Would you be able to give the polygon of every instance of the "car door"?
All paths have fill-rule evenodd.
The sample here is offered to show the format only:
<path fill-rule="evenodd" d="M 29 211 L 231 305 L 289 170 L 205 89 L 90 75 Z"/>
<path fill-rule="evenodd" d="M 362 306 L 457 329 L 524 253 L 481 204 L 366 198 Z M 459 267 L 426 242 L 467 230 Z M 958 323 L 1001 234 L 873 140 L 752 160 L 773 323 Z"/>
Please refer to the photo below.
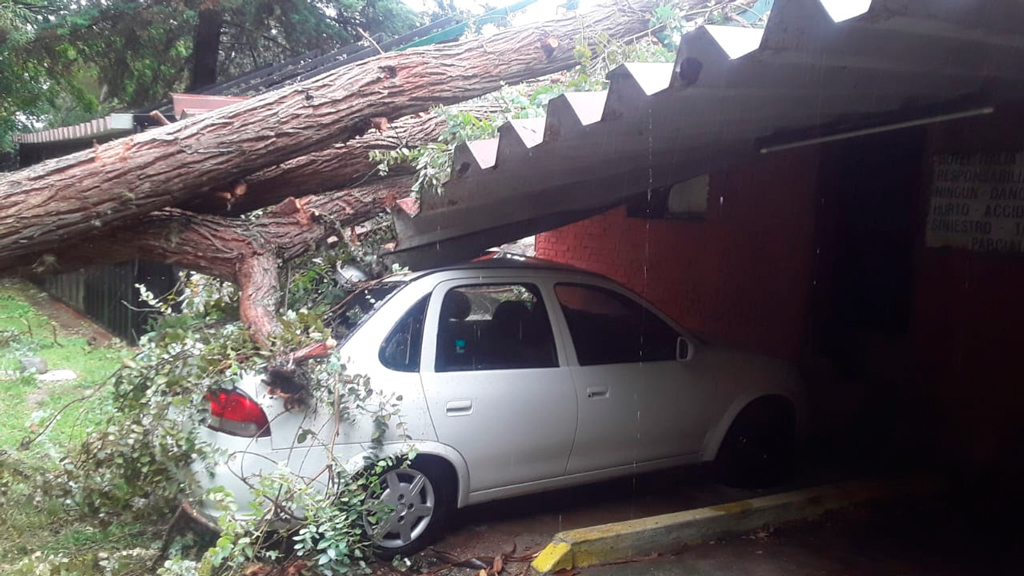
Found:
<path fill-rule="evenodd" d="M 564 476 L 576 429 L 576 394 L 551 322 L 550 308 L 537 284 L 510 280 L 473 280 L 444 282 L 435 289 L 429 306 L 421 375 L 426 398 L 439 441 L 457 449 L 468 463 L 471 492 Z"/>
<path fill-rule="evenodd" d="M 656 313 L 626 294 L 608 287 L 585 283 L 567 282 L 555 284 L 554 290 L 562 317 L 572 343 L 570 363 L 579 406 L 577 435 L 567 470 L 569 475 L 697 453 L 703 441 L 705 420 L 700 414 L 704 393 L 685 362 L 689 342 Z M 682 353 L 683 360 L 677 359 L 677 350 Z"/>

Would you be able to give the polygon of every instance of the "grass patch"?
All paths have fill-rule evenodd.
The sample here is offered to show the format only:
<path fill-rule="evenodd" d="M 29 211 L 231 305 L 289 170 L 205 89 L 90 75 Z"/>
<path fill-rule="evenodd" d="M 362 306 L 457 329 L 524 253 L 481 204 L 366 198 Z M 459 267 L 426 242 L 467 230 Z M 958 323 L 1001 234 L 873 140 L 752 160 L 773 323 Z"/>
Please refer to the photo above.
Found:
<path fill-rule="evenodd" d="M 4 280 L 0 282 L 0 371 L 17 372 L 20 368 L 19 358 L 38 357 L 46 360 L 49 370 L 68 369 L 77 373 L 77 379 L 50 383 L 38 382 L 30 375 L 0 381 L 0 450 L 14 450 L 25 436 L 33 433 L 35 427 L 45 425 L 49 417 L 69 402 L 87 396 L 119 367 L 123 358 L 132 354 L 131 350 L 116 344 L 99 347 L 90 345 L 86 335 L 69 332 L 32 306 L 31 301 L 42 297 L 37 289 L 22 281 Z M 108 414 L 101 396 L 97 395 L 90 401 L 82 401 L 65 411 L 49 430 L 39 448 L 47 444 L 63 444 L 80 441 L 91 427 L 103 422 Z"/>
<path fill-rule="evenodd" d="M 5 453 L 19 455 L 21 461 L 56 469 L 61 454 L 107 420 L 111 413 L 108 390 L 101 386 L 133 351 L 117 343 L 99 347 L 90 344 L 87 331 L 65 329 L 33 305 L 43 298 L 37 289 L 27 283 L 11 280 L 0 280 L 0 382 L 0 460 Z M 32 502 L 26 495 L 23 507 L 0 509 L 0 573 L 22 573 L 28 566 L 43 565 L 49 557 L 53 565 L 47 573 L 88 575 L 104 573 L 98 567 L 96 554 L 152 546 L 155 538 L 154 528 L 115 522 L 106 524 L 77 521 L 68 517 L 58 502 Z M 47 361 L 49 370 L 67 369 L 75 372 L 78 378 L 61 382 L 39 382 L 33 374 L 19 373 L 19 358 L 40 357 Z M 20 450 L 23 439 L 37 435 L 55 414 L 76 399 L 27 451 Z M 19 490 L 16 486 L 3 489 Z"/>

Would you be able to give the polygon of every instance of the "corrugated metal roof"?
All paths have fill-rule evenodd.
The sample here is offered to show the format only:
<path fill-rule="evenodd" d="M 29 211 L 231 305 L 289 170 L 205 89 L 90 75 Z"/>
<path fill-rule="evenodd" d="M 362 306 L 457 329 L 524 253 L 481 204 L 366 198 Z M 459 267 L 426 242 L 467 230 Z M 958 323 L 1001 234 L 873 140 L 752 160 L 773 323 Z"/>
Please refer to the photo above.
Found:
<path fill-rule="evenodd" d="M 751 157 L 768 144 L 825 134 L 848 127 L 929 113 L 962 111 L 966 107 L 989 106 L 1024 97 L 1024 3 L 923 0 L 777 0 L 764 29 L 707 25 L 684 36 L 674 64 L 626 64 L 610 72 L 607 92 L 565 94 L 549 102 L 546 118 L 514 121 L 502 126 L 497 139 L 469 142 L 455 150 L 452 176 L 442 195 L 423 198 L 416 218 L 396 210 L 400 258 L 418 265 L 433 265 L 472 254 L 484 248 L 564 224 L 625 200 L 637 192 L 678 182 Z"/>
<path fill-rule="evenodd" d="M 118 137 L 130 134 L 134 131 L 134 114 L 117 113 L 105 117 L 71 126 L 49 129 L 30 133 L 14 134 L 14 141 L 21 144 L 40 144 L 59 141 L 68 141 L 82 139 L 90 139 L 112 137 Z"/>
<path fill-rule="evenodd" d="M 174 114 L 177 119 L 181 120 L 188 116 L 192 116 L 207 112 L 242 101 L 247 100 L 249 97 L 215 95 L 172 93 L 171 95 Z"/>

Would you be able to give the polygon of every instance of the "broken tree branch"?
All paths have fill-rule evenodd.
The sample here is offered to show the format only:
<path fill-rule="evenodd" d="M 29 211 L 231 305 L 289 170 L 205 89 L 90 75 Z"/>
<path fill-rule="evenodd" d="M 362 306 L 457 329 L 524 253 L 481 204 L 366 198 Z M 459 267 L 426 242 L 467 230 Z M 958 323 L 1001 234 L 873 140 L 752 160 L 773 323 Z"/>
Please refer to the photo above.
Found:
<path fill-rule="evenodd" d="M 279 265 L 304 255 L 344 228 L 367 220 L 389 208 L 397 198 L 407 196 L 414 179 L 410 175 L 370 182 L 360 186 L 320 195 L 286 199 L 255 219 L 247 219 L 197 214 L 174 208 L 163 209 L 147 215 L 133 225 L 94 235 L 50 253 L 34 263 L 25 257 L 16 271 L 24 275 L 52 274 L 88 266 L 113 264 L 140 258 L 173 264 L 238 284 L 240 291 L 240 316 L 258 343 L 265 345 L 278 329 L 276 311 L 280 295 Z"/>

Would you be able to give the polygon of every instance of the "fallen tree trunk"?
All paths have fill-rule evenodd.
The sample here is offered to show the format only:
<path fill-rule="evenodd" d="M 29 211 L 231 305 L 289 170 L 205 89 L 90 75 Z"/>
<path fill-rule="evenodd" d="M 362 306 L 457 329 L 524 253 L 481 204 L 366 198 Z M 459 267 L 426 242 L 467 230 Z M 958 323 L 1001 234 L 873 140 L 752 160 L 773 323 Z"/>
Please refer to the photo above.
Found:
<path fill-rule="evenodd" d="M 144 216 L 137 224 L 100 235 L 96 234 L 48 254 L 46 258 L 30 263 L 26 257 L 14 271 L 23 275 L 53 274 L 88 266 L 112 264 L 139 259 L 165 262 L 239 284 L 240 292 L 240 316 L 256 341 L 265 346 L 278 328 L 276 313 L 280 292 L 278 269 L 280 264 L 304 255 L 346 227 L 366 221 L 387 209 L 396 199 L 406 196 L 415 178 L 407 176 L 383 179 L 352 188 L 319 195 L 283 201 L 254 220 L 193 213 L 174 208 L 163 209 Z"/>
<path fill-rule="evenodd" d="M 375 131 L 347 142 L 335 144 L 328 148 L 261 171 L 243 180 L 244 187 L 233 186 L 229 189 L 204 194 L 183 208 L 199 213 L 238 215 L 276 204 L 286 198 L 317 194 L 358 184 L 372 177 L 377 165 L 369 158 L 372 151 L 393 150 L 403 147 L 411 148 L 439 140 L 446 125 L 444 118 L 437 114 L 425 113 L 401 119 L 382 131 Z"/>
<path fill-rule="evenodd" d="M 644 32 L 654 0 L 610 3 L 588 13 L 502 31 L 486 37 L 377 56 L 295 85 L 199 116 L 24 169 L 0 178 L 0 271 L 13 265 L 19 256 L 44 251 L 112 224 L 120 224 L 155 210 L 184 203 L 219 183 L 226 185 L 259 171 L 366 132 L 375 117 L 394 118 L 422 112 L 435 105 L 454 103 L 496 90 L 504 83 L 517 82 L 567 69 L 576 62 L 572 51 L 581 32 L 622 38 Z"/>

